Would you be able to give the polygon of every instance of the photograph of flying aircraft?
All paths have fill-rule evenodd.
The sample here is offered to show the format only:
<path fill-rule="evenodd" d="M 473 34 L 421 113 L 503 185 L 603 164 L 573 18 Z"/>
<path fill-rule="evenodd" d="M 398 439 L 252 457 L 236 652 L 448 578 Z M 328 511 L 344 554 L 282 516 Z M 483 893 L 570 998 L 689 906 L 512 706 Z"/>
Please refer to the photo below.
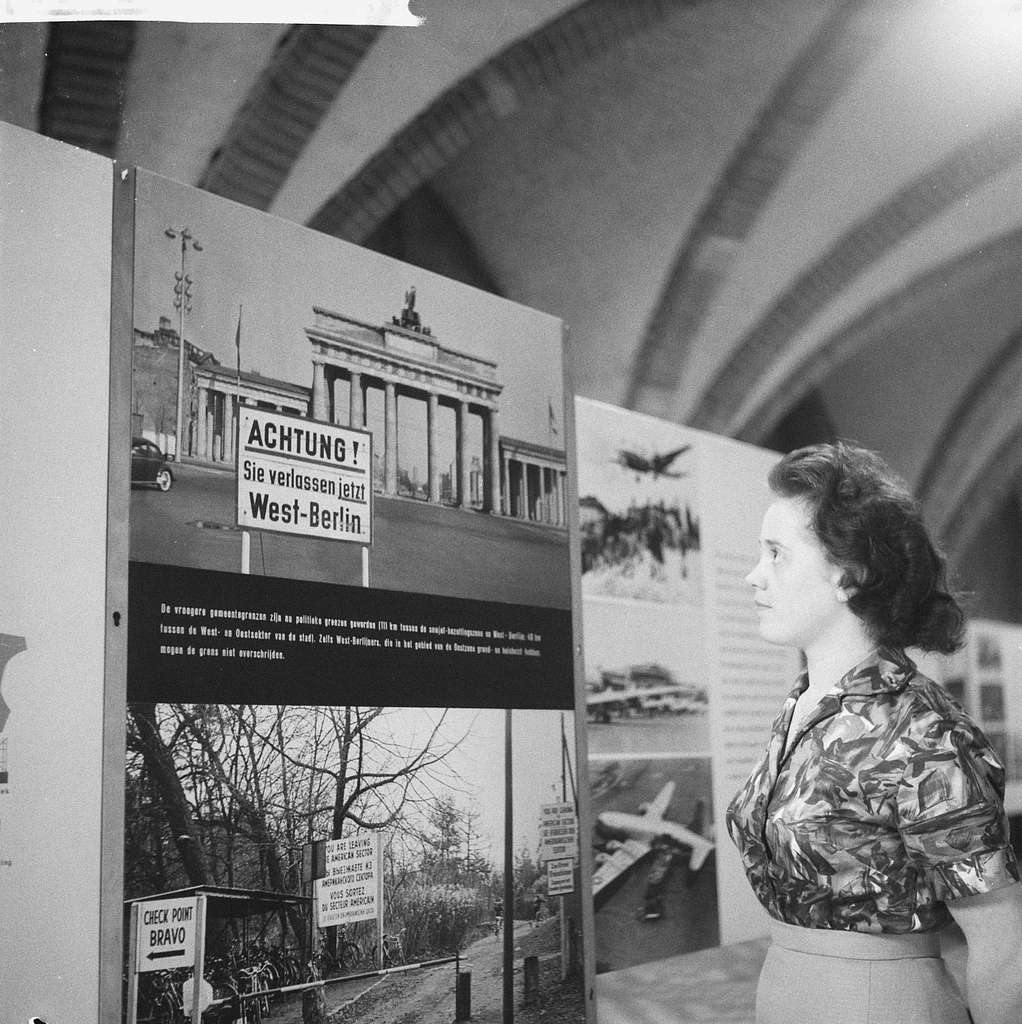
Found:
<path fill-rule="evenodd" d="M 684 466 L 698 454 L 679 427 L 581 401 L 576 406 L 580 520 L 582 556 L 582 594 L 671 603 L 698 603 L 701 591 L 701 537 L 695 469 Z"/>
<path fill-rule="evenodd" d="M 713 826 L 706 811 L 711 807 L 710 759 L 669 757 L 589 761 L 594 810 L 593 841 L 595 870 L 592 879 L 598 972 L 617 970 L 718 944 L 716 856 Z"/>
<path fill-rule="evenodd" d="M 639 479 L 642 474 L 651 474 L 654 480 L 659 476 L 674 478 L 680 478 L 688 474 L 682 471 L 671 471 L 670 467 L 676 459 L 691 449 L 691 444 L 684 444 L 670 451 L 660 454 L 647 455 L 627 449 L 620 449 L 617 455 L 616 461 L 627 469 L 634 471 Z"/>

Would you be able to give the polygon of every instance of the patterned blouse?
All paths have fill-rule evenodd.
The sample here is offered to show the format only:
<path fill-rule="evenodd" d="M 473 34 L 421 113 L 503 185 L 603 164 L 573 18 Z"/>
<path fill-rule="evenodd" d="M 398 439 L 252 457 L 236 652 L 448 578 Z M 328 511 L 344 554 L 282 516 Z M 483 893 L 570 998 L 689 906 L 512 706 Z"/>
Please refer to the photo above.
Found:
<path fill-rule="evenodd" d="M 797 698 L 809 685 L 804 671 L 774 723 L 767 751 L 727 811 L 727 824 L 756 895 L 772 916 L 791 925 L 875 932 L 923 932 L 938 929 L 951 920 L 945 902 L 1008 885 L 1020 878 L 1003 807 L 1004 771 L 982 732 L 940 686 L 917 672 L 911 661 L 896 662 L 877 652 L 844 675 L 833 693 L 826 695 L 785 750 L 786 736 Z"/>

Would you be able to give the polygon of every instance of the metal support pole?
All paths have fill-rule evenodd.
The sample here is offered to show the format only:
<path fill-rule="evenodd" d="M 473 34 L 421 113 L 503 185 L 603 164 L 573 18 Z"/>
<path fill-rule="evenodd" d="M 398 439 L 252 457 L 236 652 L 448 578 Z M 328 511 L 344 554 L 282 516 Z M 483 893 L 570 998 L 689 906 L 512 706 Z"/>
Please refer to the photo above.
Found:
<path fill-rule="evenodd" d="M 131 904 L 131 912 L 129 930 L 128 955 L 129 959 L 128 972 L 128 983 L 126 1024 L 136 1024 L 138 1016 L 138 997 L 139 989 L 138 966 L 138 928 L 139 904 L 136 902 Z"/>
<path fill-rule="evenodd" d="M 191 1006 L 187 1008 L 192 1022 L 199 1022 L 204 1008 L 203 993 L 207 896 L 203 892 L 196 896 L 195 944 L 193 968 L 193 978 Z"/>
<path fill-rule="evenodd" d="M 512 710 L 505 709 L 505 839 L 504 862 L 504 906 L 503 959 L 502 1018 L 503 1024 L 514 1024 L 514 973 L 513 969 L 514 947 L 514 894 L 513 831 Z"/>

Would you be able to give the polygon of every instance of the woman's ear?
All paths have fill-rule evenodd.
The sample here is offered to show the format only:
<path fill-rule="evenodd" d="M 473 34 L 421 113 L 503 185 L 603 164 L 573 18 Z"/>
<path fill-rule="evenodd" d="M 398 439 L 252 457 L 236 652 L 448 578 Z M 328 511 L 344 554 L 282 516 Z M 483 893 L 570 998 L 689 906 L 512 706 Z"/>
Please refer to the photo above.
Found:
<path fill-rule="evenodd" d="M 836 594 L 839 602 L 845 603 L 858 592 L 859 584 L 852 570 L 845 568 L 837 567 L 834 576 L 834 584 L 836 588 Z"/>

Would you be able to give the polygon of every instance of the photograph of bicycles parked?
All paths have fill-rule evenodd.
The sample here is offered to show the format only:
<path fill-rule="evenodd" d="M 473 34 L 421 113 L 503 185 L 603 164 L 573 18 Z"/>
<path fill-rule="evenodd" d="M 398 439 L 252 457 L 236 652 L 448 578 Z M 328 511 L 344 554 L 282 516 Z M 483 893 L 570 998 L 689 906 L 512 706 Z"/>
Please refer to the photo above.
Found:
<path fill-rule="evenodd" d="M 501 929 L 512 926 L 518 945 L 559 948 L 559 919 L 550 913 L 546 876 L 539 860 L 541 805 L 558 799 L 575 776 L 573 760 L 564 760 L 575 725 L 569 712 L 514 710 L 514 906 L 504 908 L 505 711 L 495 709 L 133 703 L 128 708 L 126 783 L 125 896 L 149 954 L 127 992 L 137 1011 L 126 1020 L 174 1022 L 192 1011 L 194 953 L 173 956 L 184 944 L 196 896 L 204 906 L 201 1003 L 203 1021 L 304 1021 L 312 991 L 327 1015 L 357 1001 L 363 1014 L 383 970 L 402 976 L 388 991 L 387 1013 L 415 1014 L 471 960 L 476 969 L 471 1003 L 501 1005 Z M 333 879 L 346 886 L 329 917 L 330 894 L 321 888 Z"/>

